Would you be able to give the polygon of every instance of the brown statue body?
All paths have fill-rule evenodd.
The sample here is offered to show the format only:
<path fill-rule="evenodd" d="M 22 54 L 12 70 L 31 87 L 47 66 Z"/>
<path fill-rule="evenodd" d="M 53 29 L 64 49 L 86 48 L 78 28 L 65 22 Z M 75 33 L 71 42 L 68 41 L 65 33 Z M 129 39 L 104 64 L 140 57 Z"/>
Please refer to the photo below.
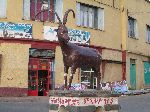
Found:
<path fill-rule="evenodd" d="M 63 56 L 64 68 L 64 78 L 65 88 L 69 89 L 71 85 L 73 77 L 77 68 L 85 67 L 89 67 L 93 69 L 97 78 L 97 89 L 99 89 L 100 79 L 100 68 L 101 60 L 102 60 L 101 56 L 98 51 L 92 48 L 87 47 L 79 46 L 73 43 L 70 43 L 69 40 L 70 39 L 68 35 L 68 31 L 66 26 L 65 25 L 67 21 L 67 17 L 69 12 L 72 11 L 73 13 L 74 18 L 75 16 L 74 11 L 70 9 L 65 13 L 63 20 L 63 23 L 61 22 L 59 17 L 57 15 L 57 17 L 59 21 L 59 25 L 57 30 L 57 34 L 60 45 L 62 52 Z M 67 88 L 67 76 L 69 67 L 71 67 L 71 73 L 68 86 Z"/>
<path fill-rule="evenodd" d="M 57 31 L 58 40 L 62 51 L 63 56 L 64 68 L 64 84 L 66 89 L 69 89 L 71 85 L 73 79 L 73 75 L 74 75 L 77 68 L 86 67 L 88 67 L 93 69 L 97 78 L 97 89 L 99 89 L 100 79 L 100 68 L 101 60 L 102 60 L 101 56 L 98 51 L 92 48 L 87 47 L 79 46 L 73 43 L 70 43 L 69 40 L 70 39 L 68 35 L 68 30 L 66 26 L 65 25 L 67 21 L 67 17 L 69 12 L 72 11 L 73 13 L 74 18 L 75 18 L 75 14 L 73 10 L 72 9 L 68 9 L 70 10 L 66 11 L 62 23 L 59 17 L 56 12 L 53 13 L 55 13 L 57 18 L 59 21 L 59 25 Z M 68 88 L 67 85 L 67 76 L 69 67 L 71 67 L 71 73 L 68 85 Z"/>

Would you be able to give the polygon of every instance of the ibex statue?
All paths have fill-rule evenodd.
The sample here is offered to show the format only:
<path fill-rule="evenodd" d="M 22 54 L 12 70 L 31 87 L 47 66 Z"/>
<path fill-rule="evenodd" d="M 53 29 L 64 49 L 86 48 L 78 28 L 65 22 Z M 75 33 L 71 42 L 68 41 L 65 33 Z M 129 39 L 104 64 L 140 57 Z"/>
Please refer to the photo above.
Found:
<path fill-rule="evenodd" d="M 95 49 L 87 47 L 79 46 L 73 43 L 70 43 L 69 40 L 70 39 L 68 35 L 68 30 L 66 26 L 65 26 L 67 21 L 68 13 L 71 12 L 73 13 L 73 17 L 75 18 L 75 14 L 73 10 L 71 9 L 69 9 L 69 10 L 65 12 L 65 14 L 63 18 L 63 22 L 62 23 L 57 13 L 55 11 L 56 16 L 59 21 L 59 25 L 57 31 L 58 40 L 62 51 L 63 56 L 64 70 L 64 84 L 66 89 L 69 89 L 71 86 L 71 82 L 72 84 L 73 77 L 77 68 L 86 67 L 92 68 L 94 71 L 97 78 L 97 89 L 100 89 L 100 78 L 101 80 L 100 71 L 100 66 L 102 59 L 102 58 L 99 52 Z M 67 76 L 69 67 L 71 67 L 71 74 L 69 79 L 68 88 L 67 85 Z"/>

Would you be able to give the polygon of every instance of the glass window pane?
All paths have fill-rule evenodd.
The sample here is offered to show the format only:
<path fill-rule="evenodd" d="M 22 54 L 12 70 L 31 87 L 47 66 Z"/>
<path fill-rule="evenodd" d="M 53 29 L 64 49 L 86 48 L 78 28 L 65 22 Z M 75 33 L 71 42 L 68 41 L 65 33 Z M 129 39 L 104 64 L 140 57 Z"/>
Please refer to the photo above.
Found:
<path fill-rule="evenodd" d="M 6 16 L 6 9 L 7 5 L 6 7 L 7 1 L 8 0 L 0 0 L 0 18 L 5 18 Z"/>
<path fill-rule="evenodd" d="M 89 19 L 89 27 L 92 27 L 90 28 L 94 27 L 94 9 L 90 8 L 89 9 L 88 13 Z"/>
<path fill-rule="evenodd" d="M 59 16 L 62 21 L 63 17 L 63 0 L 56 0 L 55 9 L 55 10 Z M 58 20 L 55 14 L 55 21 L 58 22 Z"/>
<path fill-rule="evenodd" d="M 23 19 L 28 20 L 30 20 L 30 0 L 24 0 L 23 3 Z"/>
<path fill-rule="evenodd" d="M 129 33 L 129 37 L 135 37 L 135 34 L 136 30 L 135 32 L 136 27 L 135 29 L 136 24 L 135 26 L 136 22 L 135 19 L 131 18 L 129 18 L 128 21 L 129 27 L 128 31 Z"/>
<path fill-rule="evenodd" d="M 96 7 L 83 4 L 80 4 L 80 25 L 83 26 L 93 28 L 98 28 L 98 23 L 99 25 L 98 20 L 98 8 Z M 102 12 L 101 23 L 102 21 L 101 26 L 103 29 L 103 14 Z"/>
<path fill-rule="evenodd" d="M 150 42 L 150 26 L 147 25 L 147 42 Z"/>

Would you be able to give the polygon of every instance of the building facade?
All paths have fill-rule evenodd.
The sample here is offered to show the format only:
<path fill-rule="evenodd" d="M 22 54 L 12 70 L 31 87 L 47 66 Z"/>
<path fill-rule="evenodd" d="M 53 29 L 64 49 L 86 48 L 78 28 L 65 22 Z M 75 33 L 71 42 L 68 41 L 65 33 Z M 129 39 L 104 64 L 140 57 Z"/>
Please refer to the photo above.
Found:
<path fill-rule="evenodd" d="M 148 19 L 150 15 L 149 14 L 150 3 L 149 0 L 132 0 L 134 1 L 127 0 L 123 0 L 122 3 L 122 24 L 123 28 L 122 31 L 123 50 L 126 50 L 126 74 L 128 83 L 131 88 L 135 88 L 139 89 L 143 87 L 143 85 L 149 85 L 150 83 L 150 59 L 149 61 L 150 55 L 150 44 L 149 38 L 150 40 L 149 33 L 149 26 L 150 22 Z"/>
<path fill-rule="evenodd" d="M 70 42 L 97 49 L 102 54 L 101 75 L 101 82 L 109 82 L 127 80 L 129 87 L 142 88 L 143 84 L 149 84 L 149 58 L 150 54 L 149 35 L 149 28 L 148 13 L 136 14 L 136 8 L 138 7 L 140 12 L 145 12 L 149 10 L 150 2 L 143 0 L 138 1 L 136 0 L 131 1 L 127 0 L 77 0 L 73 1 L 69 0 L 15 0 L 15 2 L 11 0 L 1 0 L 0 7 L 0 79 L 0 95 L 18 95 L 29 95 L 40 96 L 47 95 L 48 90 L 54 89 L 63 84 L 63 79 L 64 75 L 63 68 L 63 61 L 61 51 L 56 34 L 55 30 L 58 26 L 58 21 L 53 13 L 48 11 L 42 13 L 35 17 L 38 12 L 44 9 L 56 10 L 62 21 L 64 12 L 72 8 L 75 12 L 76 16 L 74 19 L 70 12 L 68 16 L 68 20 L 66 25 L 68 28 L 70 38 Z M 89 68 L 82 68 L 77 70 L 72 83 L 80 83 L 85 81 L 89 81 L 89 77 L 94 72 Z M 96 85 L 96 78 L 93 79 L 93 89 Z M 14 90 L 16 94 L 12 94 Z"/>

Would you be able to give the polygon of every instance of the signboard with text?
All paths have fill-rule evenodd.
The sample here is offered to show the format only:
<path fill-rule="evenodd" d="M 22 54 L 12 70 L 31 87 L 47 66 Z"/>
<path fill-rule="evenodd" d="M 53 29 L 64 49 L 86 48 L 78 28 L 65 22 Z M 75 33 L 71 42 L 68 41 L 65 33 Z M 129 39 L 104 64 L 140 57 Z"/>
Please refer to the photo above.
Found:
<path fill-rule="evenodd" d="M 66 107 L 67 106 L 86 106 L 90 105 L 99 106 L 103 106 L 109 104 L 113 105 L 118 104 L 118 98 L 116 97 L 107 97 L 109 98 L 105 97 L 107 98 L 101 97 L 50 97 L 49 102 L 51 104 L 55 104 L 61 106 L 62 106 L 62 105 Z"/>
<path fill-rule="evenodd" d="M 68 34 L 70 38 L 70 42 L 75 43 L 81 44 L 85 44 L 89 45 L 90 43 L 90 32 L 80 30 L 72 29 L 68 29 Z M 58 41 L 57 32 L 53 30 L 58 29 L 55 27 L 44 26 L 44 39 L 52 41 Z"/>
<path fill-rule="evenodd" d="M 4 37 L 15 38 L 32 38 L 32 25 L 31 24 L 19 23 L 5 22 L 0 22 L 0 37 L 6 38 Z"/>

